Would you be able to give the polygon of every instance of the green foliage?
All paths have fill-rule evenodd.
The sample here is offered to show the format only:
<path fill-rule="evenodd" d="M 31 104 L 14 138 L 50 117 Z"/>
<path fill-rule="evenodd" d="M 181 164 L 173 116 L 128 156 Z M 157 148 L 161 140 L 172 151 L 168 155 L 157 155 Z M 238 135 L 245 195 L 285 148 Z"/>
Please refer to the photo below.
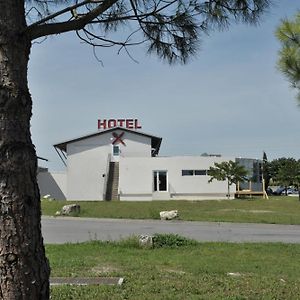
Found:
<path fill-rule="evenodd" d="M 257 24 L 261 16 L 270 6 L 270 0 L 234 0 L 210 1 L 194 0 L 187 1 L 175 0 L 132 1 L 122 0 L 92 1 L 70 1 L 56 0 L 52 1 L 42 0 L 25 0 L 27 14 L 26 15 L 29 26 L 27 33 L 32 40 L 45 36 L 70 31 L 76 31 L 78 37 L 86 43 L 96 47 L 111 47 L 116 46 L 128 53 L 127 47 L 146 43 L 148 53 L 154 53 L 160 58 L 172 64 L 177 62 L 186 63 L 189 58 L 197 53 L 202 33 L 206 34 L 216 29 L 222 30 L 228 28 L 232 23 L 241 22 L 249 24 Z M 122 33 L 123 37 L 116 39 L 115 31 Z"/>
<path fill-rule="evenodd" d="M 299 102 L 300 100 L 300 12 L 298 12 L 294 19 L 290 20 L 286 19 L 282 21 L 276 32 L 276 35 L 281 44 L 281 49 L 279 53 L 278 67 L 280 71 L 284 74 L 287 79 L 292 85 L 295 88 L 299 90 L 298 97 Z"/>
<path fill-rule="evenodd" d="M 293 158 L 286 158 L 282 158 L 276 159 L 268 163 L 269 172 L 270 176 L 271 177 L 274 184 L 285 186 L 299 186 L 300 180 L 300 163 L 299 159 L 298 161 Z"/>
<path fill-rule="evenodd" d="M 197 243 L 196 241 L 182 236 L 180 236 L 177 234 L 154 234 L 153 239 L 153 247 L 156 248 L 163 248 L 167 247 L 172 248 L 176 248 L 186 246 L 196 245 Z"/>
<path fill-rule="evenodd" d="M 278 171 L 276 178 L 276 181 L 282 185 L 285 186 L 289 186 L 291 185 L 298 186 L 299 183 L 300 167 L 298 162 L 294 160 L 287 160 L 286 164 L 281 167 Z"/>
<path fill-rule="evenodd" d="M 222 181 L 227 180 L 230 186 L 234 183 L 237 184 L 238 181 L 244 181 L 246 180 L 247 170 L 241 165 L 236 162 L 230 160 L 229 162 L 214 163 L 214 167 L 210 167 L 209 172 L 208 170 L 208 175 L 211 176 L 209 182 L 211 182 L 215 179 L 219 181 Z"/>
<path fill-rule="evenodd" d="M 208 175 L 211 176 L 211 177 L 208 182 L 212 182 L 214 179 L 219 181 L 223 181 L 227 180 L 228 187 L 227 190 L 227 197 L 230 198 L 230 187 L 233 183 L 237 184 L 239 181 L 242 182 L 246 180 L 247 171 L 244 166 L 243 166 L 236 162 L 230 160 L 230 161 L 226 162 L 226 161 L 219 163 L 214 163 L 214 167 L 210 167 L 208 171 Z"/>

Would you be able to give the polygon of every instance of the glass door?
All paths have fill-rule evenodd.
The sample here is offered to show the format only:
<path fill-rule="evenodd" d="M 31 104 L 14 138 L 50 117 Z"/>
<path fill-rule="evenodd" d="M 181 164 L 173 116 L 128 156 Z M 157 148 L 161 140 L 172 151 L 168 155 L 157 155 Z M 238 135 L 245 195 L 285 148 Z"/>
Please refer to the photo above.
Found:
<path fill-rule="evenodd" d="M 154 191 L 160 192 L 161 191 L 167 191 L 168 184 L 167 171 L 154 171 L 153 174 L 153 187 Z"/>

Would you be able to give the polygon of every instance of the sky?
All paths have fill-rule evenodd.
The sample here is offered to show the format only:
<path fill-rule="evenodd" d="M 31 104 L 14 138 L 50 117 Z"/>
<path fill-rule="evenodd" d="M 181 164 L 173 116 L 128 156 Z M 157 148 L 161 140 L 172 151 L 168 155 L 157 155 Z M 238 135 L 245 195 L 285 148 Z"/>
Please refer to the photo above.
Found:
<path fill-rule="evenodd" d="M 138 118 L 141 124 L 143 132 L 163 138 L 160 152 L 160 156 L 187 155 L 200 155 L 204 153 L 211 153 L 234 157 L 261 158 L 264 150 L 270 160 L 282 157 L 293 157 L 300 160 L 300 107 L 295 98 L 296 93 L 275 66 L 280 46 L 273 33 L 283 18 L 292 17 L 300 8 L 300 0 L 274 0 L 275 4 L 262 19 L 259 26 L 252 26 L 241 24 L 234 24 L 226 31 L 211 33 L 202 37 L 201 48 L 196 57 L 187 64 L 171 66 L 152 55 L 148 55 L 144 46 L 132 47 L 130 53 L 138 63 L 134 62 L 125 52 L 118 53 L 118 48 L 98 49 L 97 56 L 102 60 L 102 64 L 96 60 L 91 47 L 79 41 L 74 33 L 50 37 L 40 44 L 34 44 L 31 53 L 29 68 L 29 86 L 33 101 L 33 114 L 31 122 L 32 137 L 38 156 L 47 158 L 48 162 L 39 161 L 40 166 L 48 167 L 51 171 L 61 171 L 65 168 L 53 147 L 54 144 L 96 132 L 98 119 Z"/>

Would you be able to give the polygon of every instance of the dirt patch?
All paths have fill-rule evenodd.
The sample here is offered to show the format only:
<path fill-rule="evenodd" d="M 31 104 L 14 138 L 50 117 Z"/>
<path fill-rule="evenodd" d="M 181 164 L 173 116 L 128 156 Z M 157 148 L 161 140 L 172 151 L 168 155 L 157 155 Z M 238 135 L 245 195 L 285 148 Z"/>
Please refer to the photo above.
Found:
<path fill-rule="evenodd" d="M 180 270 L 170 269 L 164 269 L 164 271 L 168 273 L 172 273 L 180 275 L 183 275 L 187 273 L 185 272 Z"/>
<path fill-rule="evenodd" d="M 100 266 L 96 266 L 91 269 L 91 270 L 94 274 L 98 276 L 101 275 L 105 275 L 113 273 L 120 272 L 120 269 L 113 266 L 102 265 Z"/>

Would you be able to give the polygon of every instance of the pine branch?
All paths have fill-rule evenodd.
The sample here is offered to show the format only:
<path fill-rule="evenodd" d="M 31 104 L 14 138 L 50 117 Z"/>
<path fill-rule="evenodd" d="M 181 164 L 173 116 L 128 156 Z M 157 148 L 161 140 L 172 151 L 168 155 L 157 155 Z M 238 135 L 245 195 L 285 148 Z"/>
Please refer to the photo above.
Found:
<path fill-rule="evenodd" d="M 118 0 L 104 0 L 102 3 L 92 10 L 79 18 L 74 20 L 62 22 L 48 24 L 44 24 L 32 26 L 29 26 L 26 31 L 27 36 L 32 40 L 45 36 L 67 32 L 72 31 L 80 30 L 82 29 L 99 15 L 103 13 L 113 6 Z M 88 1 L 91 2 L 96 2 L 94 1 Z"/>

